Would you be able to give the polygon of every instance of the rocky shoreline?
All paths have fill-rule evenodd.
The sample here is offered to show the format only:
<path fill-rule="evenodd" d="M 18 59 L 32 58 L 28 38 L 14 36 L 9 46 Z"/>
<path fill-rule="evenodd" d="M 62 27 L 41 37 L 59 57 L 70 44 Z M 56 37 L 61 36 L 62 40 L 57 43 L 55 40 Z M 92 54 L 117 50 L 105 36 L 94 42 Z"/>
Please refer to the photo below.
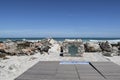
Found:
<path fill-rule="evenodd" d="M 6 56 L 9 55 L 11 56 L 16 55 L 18 56 L 23 55 L 34 55 L 36 53 L 44 54 L 45 53 L 49 54 L 49 50 L 54 44 L 55 43 L 59 45 L 59 47 L 57 48 L 59 48 L 65 44 L 62 43 L 67 42 L 68 42 L 72 41 L 77 42 L 78 40 L 68 40 L 66 39 L 65 41 L 61 42 L 56 41 L 53 39 L 44 39 L 36 42 L 22 41 L 14 41 L 8 40 L 0 43 L 0 58 L 8 59 L 7 58 Z M 81 51 L 83 51 L 83 53 L 86 52 L 100 52 L 105 56 L 119 56 L 120 54 L 120 42 L 116 43 L 114 43 L 112 44 L 107 41 L 103 42 L 84 42 L 83 44 L 83 42 L 80 38 L 79 41 L 80 43 L 81 41 L 82 45 Z M 58 52 L 60 53 L 60 49 Z"/>
<path fill-rule="evenodd" d="M 9 40 L 2 43 L 0 43 L 0 80 L 13 80 L 28 69 L 38 62 L 41 61 L 87 61 L 98 62 L 111 61 L 115 63 L 120 65 L 120 55 L 119 57 L 120 51 L 120 43 L 112 44 L 106 41 L 104 42 L 83 42 L 81 39 L 77 40 L 66 40 L 62 42 L 56 41 L 53 39 L 46 39 L 39 41 L 35 42 L 23 41 L 14 41 L 16 42 Z M 63 43 L 66 42 L 71 42 L 74 41 L 78 41 L 83 43 L 81 44 L 80 48 L 83 53 L 83 57 L 62 57 L 60 56 L 61 50 L 61 48 L 59 47 L 63 46 Z"/>

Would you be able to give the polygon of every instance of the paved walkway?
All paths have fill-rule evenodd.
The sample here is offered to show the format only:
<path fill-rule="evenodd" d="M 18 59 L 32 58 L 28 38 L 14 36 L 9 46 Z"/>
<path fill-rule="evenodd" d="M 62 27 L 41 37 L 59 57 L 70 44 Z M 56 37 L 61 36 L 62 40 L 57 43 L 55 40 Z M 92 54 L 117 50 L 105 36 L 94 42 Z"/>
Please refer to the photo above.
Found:
<path fill-rule="evenodd" d="M 40 62 L 35 65 L 24 73 L 14 80 L 120 80 L 120 66 L 117 65 L 111 62 L 89 62 L 91 63 L 87 62 L 76 62 L 78 61 L 71 62 L 67 62 L 51 61 L 44 61 Z"/>

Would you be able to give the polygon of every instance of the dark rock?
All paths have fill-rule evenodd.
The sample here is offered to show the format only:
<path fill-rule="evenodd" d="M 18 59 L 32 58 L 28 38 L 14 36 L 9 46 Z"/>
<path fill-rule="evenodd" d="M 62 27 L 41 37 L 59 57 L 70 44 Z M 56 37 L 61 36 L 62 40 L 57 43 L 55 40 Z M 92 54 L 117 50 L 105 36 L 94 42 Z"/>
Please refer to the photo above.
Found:
<path fill-rule="evenodd" d="M 118 46 L 120 46 L 120 42 L 118 42 Z"/>
<path fill-rule="evenodd" d="M 98 43 L 88 42 L 85 44 L 85 51 L 88 52 L 100 52 L 101 50 L 101 49 Z"/>
<path fill-rule="evenodd" d="M 5 58 L 6 56 L 6 54 L 4 53 L 0 53 L 0 58 Z"/>
<path fill-rule="evenodd" d="M 43 52 L 47 52 L 49 54 L 48 52 L 51 47 L 49 46 L 41 46 L 43 47 L 39 48 L 41 54 L 43 54 Z"/>
<path fill-rule="evenodd" d="M 112 52 L 112 45 L 107 41 L 105 42 L 100 43 L 100 48 L 101 46 L 102 51 L 111 52 Z"/>
<path fill-rule="evenodd" d="M 120 42 L 118 42 L 118 50 L 120 50 Z"/>
<path fill-rule="evenodd" d="M 111 44 L 113 48 L 114 46 L 117 47 L 119 45 L 117 44 L 113 44 L 114 43 Z"/>
<path fill-rule="evenodd" d="M 30 42 L 25 42 L 17 44 L 17 48 L 20 49 L 24 49 L 30 47 L 32 43 Z"/>

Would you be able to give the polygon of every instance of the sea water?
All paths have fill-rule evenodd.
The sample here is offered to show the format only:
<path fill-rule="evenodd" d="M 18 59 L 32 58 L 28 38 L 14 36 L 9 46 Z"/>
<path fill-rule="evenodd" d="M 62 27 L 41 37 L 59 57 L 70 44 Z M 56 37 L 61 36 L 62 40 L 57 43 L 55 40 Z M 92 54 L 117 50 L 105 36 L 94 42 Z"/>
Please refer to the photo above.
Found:
<path fill-rule="evenodd" d="M 120 42 L 120 38 L 74 38 L 70 37 L 72 38 L 65 37 L 63 38 L 52 38 L 58 41 L 64 41 L 66 39 L 81 39 L 86 42 L 87 41 L 88 41 L 96 42 L 101 41 L 99 42 L 104 41 L 117 42 Z M 8 40 L 16 41 L 29 40 L 31 40 L 35 41 L 36 40 L 41 40 L 46 38 L 0 38 L 0 41 L 4 41 L 10 39 Z"/>

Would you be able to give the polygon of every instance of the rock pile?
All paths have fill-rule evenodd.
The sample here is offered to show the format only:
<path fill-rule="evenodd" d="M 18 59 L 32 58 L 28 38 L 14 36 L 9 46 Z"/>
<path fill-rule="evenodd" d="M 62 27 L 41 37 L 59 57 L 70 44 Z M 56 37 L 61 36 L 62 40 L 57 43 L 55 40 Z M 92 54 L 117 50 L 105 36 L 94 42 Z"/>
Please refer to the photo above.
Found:
<path fill-rule="evenodd" d="M 91 42 L 87 42 L 85 45 L 85 51 L 88 52 L 100 52 L 101 50 L 101 49 L 99 45 L 99 44 Z"/>
<path fill-rule="evenodd" d="M 0 57 L 5 57 L 5 55 L 9 55 L 13 56 L 11 55 L 32 55 L 36 53 L 36 52 L 40 52 L 42 54 L 45 52 L 49 53 L 48 52 L 52 44 L 51 43 L 54 41 L 51 41 L 51 40 L 52 39 L 43 39 L 43 40 L 36 42 L 32 42 L 22 41 L 18 41 L 14 42 L 9 40 L 10 41 L 7 40 L 6 42 L 2 43 L 0 43 L 0 52 L 6 54 L 4 55 L 2 54 L 0 54 Z M 50 43 L 50 41 L 52 42 Z"/>
<path fill-rule="evenodd" d="M 103 55 L 108 56 L 116 56 L 120 55 L 120 42 L 119 42 L 116 44 L 111 44 L 107 41 L 105 42 L 87 42 L 83 44 L 83 43 L 81 44 L 77 43 L 77 48 L 78 47 L 79 47 L 78 50 L 81 51 L 81 49 L 84 53 L 84 51 L 87 52 L 101 52 Z M 71 43 L 75 45 L 76 45 L 74 42 L 76 41 L 80 42 L 81 40 L 80 41 L 76 40 L 66 40 L 64 41 L 62 47 L 63 45 L 63 50 L 68 53 L 68 47 L 66 46 L 72 45 L 69 43 Z M 80 47 L 81 46 L 83 47 Z"/>
<path fill-rule="evenodd" d="M 115 44 L 111 44 L 107 41 L 105 42 L 96 42 L 98 43 L 92 42 L 87 42 L 83 45 L 85 45 L 85 51 L 88 52 L 102 52 L 103 55 L 108 56 L 116 56 L 120 55 L 120 51 L 119 47 L 120 49 L 120 44 L 119 43 Z"/>
<path fill-rule="evenodd" d="M 9 40 L 8 40 L 2 43 L 0 43 L 0 58 L 3 57 L 5 57 L 7 55 L 32 55 L 38 52 L 42 53 L 40 54 L 48 53 L 49 55 L 49 50 L 51 50 L 50 48 L 52 47 L 56 44 L 61 45 L 61 46 L 60 46 L 56 49 L 60 49 L 60 48 L 62 45 L 63 49 L 63 52 L 66 53 L 70 52 L 68 51 L 68 47 L 69 49 L 70 45 L 73 45 L 73 47 L 77 47 L 78 49 L 78 53 L 83 54 L 85 52 L 102 52 L 103 55 L 108 56 L 115 56 L 120 55 L 120 42 L 112 44 L 111 45 L 108 41 L 104 42 L 89 42 L 83 43 L 83 41 L 81 39 L 77 40 L 68 40 L 66 39 L 65 41 L 61 42 L 56 41 L 53 39 L 43 39 L 43 40 L 35 42 L 21 41 L 14 41 L 16 42 Z M 58 50 L 59 52 L 62 51 L 62 50 Z M 53 51 L 54 49 L 52 48 Z"/>

